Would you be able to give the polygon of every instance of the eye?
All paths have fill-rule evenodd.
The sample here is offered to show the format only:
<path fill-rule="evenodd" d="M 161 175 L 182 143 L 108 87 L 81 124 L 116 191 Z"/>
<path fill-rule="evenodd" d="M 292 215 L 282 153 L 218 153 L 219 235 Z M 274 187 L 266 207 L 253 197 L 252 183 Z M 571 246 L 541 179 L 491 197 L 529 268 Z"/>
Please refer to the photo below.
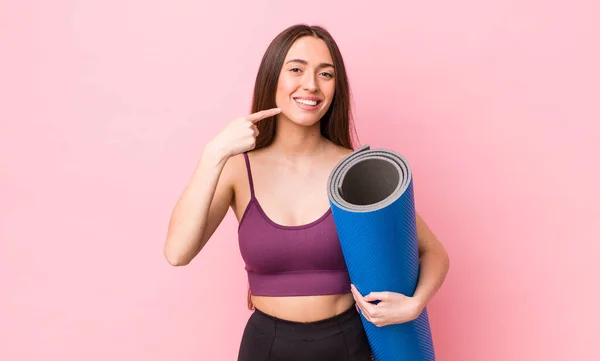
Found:
<path fill-rule="evenodd" d="M 301 71 L 301 69 L 299 68 L 291 68 L 290 71 L 293 72 L 297 73 Z"/>
<path fill-rule="evenodd" d="M 334 77 L 333 74 L 326 72 L 322 72 L 324 73 L 320 73 L 324 76 L 330 79 Z"/>

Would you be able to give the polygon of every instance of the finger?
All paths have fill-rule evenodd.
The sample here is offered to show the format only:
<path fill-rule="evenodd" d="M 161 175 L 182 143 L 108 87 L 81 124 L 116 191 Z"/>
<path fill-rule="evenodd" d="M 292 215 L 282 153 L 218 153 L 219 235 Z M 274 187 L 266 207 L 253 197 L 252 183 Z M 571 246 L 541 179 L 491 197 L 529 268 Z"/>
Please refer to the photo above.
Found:
<path fill-rule="evenodd" d="M 378 301 L 387 301 L 389 298 L 389 293 L 387 292 L 372 292 L 370 293 L 364 297 L 364 300 L 369 302 Z"/>
<path fill-rule="evenodd" d="M 359 306 L 364 314 L 371 316 L 374 310 L 375 306 L 365 301 L 364 298 L 354 286 L 352 284 L 351 289 L 351 290 L 356 301 Z"/>
<path fill-rule="evenodd" d="M 362 309 L 361 305 L 357 302 L 355 304 L 359 314 L 360 314 L 366 319 L 371 322 L 371 316 L 366 312 Z"/>
<path fill-rule="evenodd" d="M 352 283 L 351 288 L 351 292 L 353 296 L 357 303 L 358 301 L 359 303 L 359 299 L 362 299 L 362 295 Z"/>
<path fill-rule="evenodd" d="M 257 137 L 259 133 L 259 131 L 257 126 L 253 124 L 251 127 L 253 129 L 254 133 L 254 137 Z"/>
<path fill-rule="evenodd" d="M 351 284 L 351 290 L 353 294 L 359 294 L 360 296 L 360 293 L 354 284 Z"/>
<path fill-rule="evenodd" d="M 255 123 L 261 120 L 275 115 L 281 112 L 281 108 L 274 108 L 266 110 L 265 110 L 254 113 L 247 116 L 247 119 Z"/>
<path fill-rule="evenodd" d="M 375 326 L 380 327 L 386 326 L 389 324 L 385 321 L 380 319 L 374 319 L 372 322 Z"/>
<path fill-rule="evenodd" d="M 357 305 L 360 307 L 362 304 L 362 296 L 359 292 L 355 287 L 354 285 L 351 285 L 351 292 L 355 300 Z"/>

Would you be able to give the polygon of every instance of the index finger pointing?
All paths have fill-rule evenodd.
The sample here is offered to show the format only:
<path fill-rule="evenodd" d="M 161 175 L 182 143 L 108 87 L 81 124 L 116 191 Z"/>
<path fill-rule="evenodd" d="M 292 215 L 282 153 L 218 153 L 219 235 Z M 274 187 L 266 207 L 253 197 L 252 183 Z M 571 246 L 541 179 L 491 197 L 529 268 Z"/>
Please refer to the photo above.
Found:
<path fill-rule="evenodd" d="M 265 110 L 254 113 L 247 116 L 247 119 L 255 123 L 261 120 L 275 115 L 281 112 L 281 108 L 273 108 L 271 109 Z"/>

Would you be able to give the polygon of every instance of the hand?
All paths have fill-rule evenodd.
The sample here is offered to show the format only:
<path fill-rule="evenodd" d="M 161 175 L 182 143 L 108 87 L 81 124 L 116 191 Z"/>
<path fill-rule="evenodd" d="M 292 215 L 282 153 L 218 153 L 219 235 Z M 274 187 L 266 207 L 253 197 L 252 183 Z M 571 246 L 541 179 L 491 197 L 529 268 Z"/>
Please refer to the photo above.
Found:
<path fill-rule="evenodd" d="M 260 120 L 277 115 L 282 111 L 278 108 L 272 108 L 234 119 L 210 142 L 213 149 L 217 149 L 226 158 L 254 149 L 259 132 L 256 125 Z"/>
<path fill-rule="evenodd" d="M 408 322 L 416 319 L 421 313 L 424 307 L 417 299 L 399 293 L 389 292 L 373 292 L 363 297 L 353 284 L 350 289 L 357 304 L 357 308 L 367 320 L 379 327 L 388 325 Z M 373 301 L 381 301 L 376 304 L 372 304 Z"/>

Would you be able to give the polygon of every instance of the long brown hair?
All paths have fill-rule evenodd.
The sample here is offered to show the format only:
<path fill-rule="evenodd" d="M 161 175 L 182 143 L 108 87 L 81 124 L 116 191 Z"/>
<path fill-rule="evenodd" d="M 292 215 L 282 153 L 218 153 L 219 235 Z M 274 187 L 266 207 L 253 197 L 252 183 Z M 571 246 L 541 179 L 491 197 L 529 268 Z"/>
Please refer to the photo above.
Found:
<path fill-rule="evenodd" d="M 280 73 L 286 56 L 293 43 L 298 39 L 305 36 L 311 36 L 323 40 L 326 44 L 331 55 L 335 69 L 335 90 L 333 100 L 328 110 L 320 120 L 320 131 L 325 138 L 340 146 L 350 149 L 354 149 L 354 145 L 358 141 L 352 115 L 349 83 L 343 59 L 337 44 L 329 32 L 322 27 L 299 24 L 289 27 L 276 36 L 267 48 L 260 64 L 255 83 L 251 109 L 252 113 L 276 107 L 275 97 Z M 275 118 L 271 117 L 260 121 L 257 125 L 259 132 L 254 149 L 265 147 L 272 143 L 276 132 L 276 125 Z M 251 290 L 248 288 L 248 307 L 251 311 L 254 307 L 251 300 Z"/>

